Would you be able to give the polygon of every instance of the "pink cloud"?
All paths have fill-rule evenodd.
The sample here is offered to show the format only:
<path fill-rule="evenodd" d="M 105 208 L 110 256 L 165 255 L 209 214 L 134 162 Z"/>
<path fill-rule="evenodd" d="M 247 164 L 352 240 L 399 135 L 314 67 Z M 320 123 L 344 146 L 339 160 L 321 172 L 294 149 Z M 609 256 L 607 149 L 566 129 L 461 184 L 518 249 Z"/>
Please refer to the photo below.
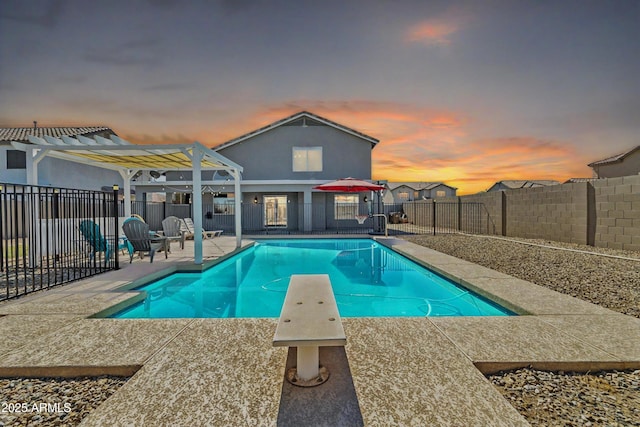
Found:
<path fill-rule="evenodd" d="M 448 8 L 438 15 L 419 21 L 408 28 L 405 32 L 404 37 L 404 41 L 408 43 L 418 43 L 431 46 L 449 46 L 452 42 L 452 37 L 466 26 L 473 16 L 472 5 L 464 7 L 456 6 Z"/>
<path fill-rule="evenodd" d="M 562 181 L 572 176 L 589 176 L 588 169 L 570 144 L 563 141 L 542 139 L 524 135 L 481 139 L 472 137 L 472 118 L 459 112 L 395 102 L 380 102 L 364 100 L 343 101 L 339 100 L 291 100 L 290 101 L 258 110 L 253 114 L 216 130 L 216 136 L 227 135 L 231 139 L 300 111 L 306 110 L 378 139 L 379 143 L 372 152 L 372 178 L 396 181 L 441 181 L 458 188 L 461 195 L 486 190 L 496 181 L 507 179 L 554 179 Z M 209 141 L 214 137 L 204 135 L 200 140 Z M 226 141 L 217 139 L 217 144 Z"/>
<path fill-rule="evenodd" d="M 405 33 L 405 40 L 408 42 L 419 42 L 428 45 L 433 45 L 446 46 L 451 44 L 451 36 L 459 30 L 458 25 L 452 22 L 448 22 L 437 20 L 427 20 L 414 25 Z"/>

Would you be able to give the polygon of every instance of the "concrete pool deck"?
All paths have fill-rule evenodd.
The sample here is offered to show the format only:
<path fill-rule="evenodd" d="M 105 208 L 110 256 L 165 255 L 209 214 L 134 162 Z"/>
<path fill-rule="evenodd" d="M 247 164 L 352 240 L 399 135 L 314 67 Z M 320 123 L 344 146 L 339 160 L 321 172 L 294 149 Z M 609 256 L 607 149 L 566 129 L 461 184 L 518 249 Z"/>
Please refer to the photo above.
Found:
<path fill-rule="evenodd" d="M 83 425 L 287 425 L 280 413 L 287 349 L 271 346 L 278 319 L 104 319 L 87 317 L 136 296 L 138 292 L 117 290 L 139 279 L 162 275 L 193 258 L 192 248 L 188 245 L 183 252 L 176 248 L 167 260 L 157 255 L 152 265 L 147 259 L 120 263 L 123 269 L 0 304 L 0 376 L 72 376 L 109 374 L 134 376 L 83 421 Z M 528 425 L 525 420 L 500 394 L 482 374 L 530 365 L 538 369 L 588 370 L 640 368 L 640 320 L 399 239 L 377 240 L 523 315 L 512 317 L 371 318 L 342 318 L 347 339 L 346 355 L 360 414 L 365 425 Z M 235 239 L 222 237 L 203 242 L 205 261 L 234 251 Z M 316 418 L 319 424 L 336 425 L 341 413 L 331 418 Z M 332 378 L 318 389 L 331 390 Z M 303 393 L 308 389 L 297 388 L 296 392 Z"/>

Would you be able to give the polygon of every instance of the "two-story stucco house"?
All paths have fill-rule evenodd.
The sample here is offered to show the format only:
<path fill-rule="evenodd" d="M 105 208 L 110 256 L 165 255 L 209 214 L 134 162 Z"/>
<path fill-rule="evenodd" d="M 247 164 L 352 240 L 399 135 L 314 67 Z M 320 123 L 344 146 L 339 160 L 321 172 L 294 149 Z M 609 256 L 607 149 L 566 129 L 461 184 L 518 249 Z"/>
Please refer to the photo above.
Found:
<path fill-rule="evenodd" d="M 587 165 L 593 169 L 593 178 L 609 178 L 636 175 L 640 174 L 640 145 L 639 145 L 624 152 L 608 158 L 590 163 Z"/>
<path fill-rule="evenodd" d="M 34 127 L 22 127 L 0 128 L 0 182 L 16 184 L 29 184 L 67 188 L 77 188 L 89 190 L 100 190 L 107 184 L 110 189 L 112 184 L 122 185 L 123 179 L 118 172 L 47 156 L 38 160 L 37 171 L 37 182 L 30 182 L 29 171 L 32 167 L 25 151 L 16 150 L 11 146 L 11 141 L 20 142 L 30 144 L 29 137 L 44 138 L 56 138 L 85 136 L 89 138 L 97 136 L 108 138 L 116 133 L 109 128 L 104 126 L 88 127 L 38 127 L 34 123 Z"/>
<path fill-rule="evenodd" d="M 385 204 L 401 204 L 409 201 L 433 199 L 448 197 L 455 197 L 457 188 L 448 185 L 441 182 L 386 182 L 383 200 Z"/>
<path fill-rule="evenodd" d="M 242 185 L 243 201 L 246 210 L 245 219 L 245 228 L 282 227 L 292 230 L 309 231 L 335 227 L 337 221 L 348 221 L 355 224 L 354 215 L 359 212 L 349 213 L 349 209 L 341 209 L 341 205 L 355 206 L 361 204 L 366 208 L 362 195 L 317 192 L 312 187 L 328 181 L 350 176 L 367 180 L 371 179 L 371 152 L 379 140 L 314 114 L 303 111 L 217 146 L 213 150 L 242 165 L 244 169 Z M 262 217 L 261 224 L 255 224 L 255 217 Z"/>
<path fill-rule="evenodd" d="M 357 225 L 354 215 L 368 212 L 370 207 L 364 199 L 365 193 L 328 193 L 312 189 L 317 185 L 340 178 L 351 177 L 367 180 L 371 179 L 371 152 L 379 140 L 355 130 L 309 112 L 303 111 L 290 116 L 216 146 L 213 150 L 243 167 L 241 187 L 243 212 L 242 222 L 244 231 L 262 230 L 266 228 L 280 228 L 284 230 L 308 232 Z M 231 185 L 225 185 L 225 178 L 218 173 L 203 173 L 203 181 L 207 186 L 202 200 L 204 205 L 213 206 L 205 215 L 206 227 L 224 228 L 225 218 L 232 214 L 232 201 L 235 197 Z M 190 181 L 190 173 L 167 172 L 167 182 Z"/>

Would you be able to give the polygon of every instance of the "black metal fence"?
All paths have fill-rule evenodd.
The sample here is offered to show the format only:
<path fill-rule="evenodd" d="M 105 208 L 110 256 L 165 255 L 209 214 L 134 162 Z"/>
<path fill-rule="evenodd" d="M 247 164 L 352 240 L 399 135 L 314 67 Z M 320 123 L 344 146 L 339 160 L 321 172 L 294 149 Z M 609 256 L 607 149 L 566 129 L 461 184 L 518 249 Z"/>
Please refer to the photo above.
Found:
<path fill-rule="evenodd" d="M 110 270 L 118 267 L 117 221 L 113 193 L 13 184 L 0 184 L 0 241 L 2 245 L 0 252 L 0 301 L 77 280 Z"/>
<path fill-rule="evenodd" d="M 384 234 L 385 224 L 389 235 L 414 234 L 440 234 L 449 233 L 494 234 L 495 226 L 482 203 L 452 202 L 436 202 L 429 200 L 400 204 L 384 204 L 370 206 L 366 204 L 306 204 L 290 202 L 278 206 L 260 203 L 243 203 L 241 207 L 242 233 L 251 235 L 274 234 Z M 176 205 L 164 203 L 147 203 L 133 202 L 132 213 L 141 215 L 153 230 L 162 230 L 161 222 L 164 217 L 172 215 L 180 218 L 193 217 L 192 205 Z M 224 234 L 230 235 L 235 233 L 235 205 L 228 205 L 221 209 L 210 204 L 203 204 L 202 211 L 203 227 L 207 230 L 222 230 Z M 357 215 L 362 220 L 362 224 L 356 219 Z"/>
<path fill-rule="evenodd" d="M 0 183 L 0 300 L 6 299 L 55 286 L 118 268 L 118 245 L 121 232 L 118 219 L 124 217 L 124 203 L 115 199 L 115 193 Z M 495 226 L 482 203 L 422 201 L 399 204 L 336 204 L 332 203 L 314 204 L 296 203 L 287 199 L 283 204 L 245 203 L 241 205 L 242 232 L 249 235 L 278 234 L 384 234 L 386 228 L 389 235 L 458 233 L 495 234 Z M 193 218 L 192 204 L 183 204 L 132 202 L 132 213 L 142 216 L 153 230 L 162 230 L 162 219 L 170 216 Z M 204 204 L 202 212 L 203 226 L 207 230 L 221 230 L 228 235 L 235 234 L 235 208 L 233 204 L 220 205 Z"/>
<path fill-rule="evenodd" d="M 413 234 L 442 234 L 453 233 L 486 234 L 495 234 L 496 227 L 483 203 L 469 202 L 463 202 L 459 201 L 443 202 L 429 200 L 403 203 L 402 208 L 403 217 L 398 222 L 409 225 L 397 227 L 400 229 Z"/>

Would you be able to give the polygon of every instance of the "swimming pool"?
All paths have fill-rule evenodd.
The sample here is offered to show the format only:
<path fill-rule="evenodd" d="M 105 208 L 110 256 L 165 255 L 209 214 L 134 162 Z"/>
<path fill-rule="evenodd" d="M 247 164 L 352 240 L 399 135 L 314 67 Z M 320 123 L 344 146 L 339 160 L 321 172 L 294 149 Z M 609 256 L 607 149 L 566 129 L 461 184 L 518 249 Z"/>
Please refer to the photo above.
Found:
<path fill-rule="evenodd" d="M 145 300 L 112 316 L 118 318 L 234 318 L 279 317 L 291 274 L 329 274 L 341 317 L 456 316 L 506 316 L 512 313 L 400 255 L 370 239 L 281 239 L 258 241 L 255 246 L 236 255 L 201 273 L 176 273 L 137 289 L 148 292 Z"/>

